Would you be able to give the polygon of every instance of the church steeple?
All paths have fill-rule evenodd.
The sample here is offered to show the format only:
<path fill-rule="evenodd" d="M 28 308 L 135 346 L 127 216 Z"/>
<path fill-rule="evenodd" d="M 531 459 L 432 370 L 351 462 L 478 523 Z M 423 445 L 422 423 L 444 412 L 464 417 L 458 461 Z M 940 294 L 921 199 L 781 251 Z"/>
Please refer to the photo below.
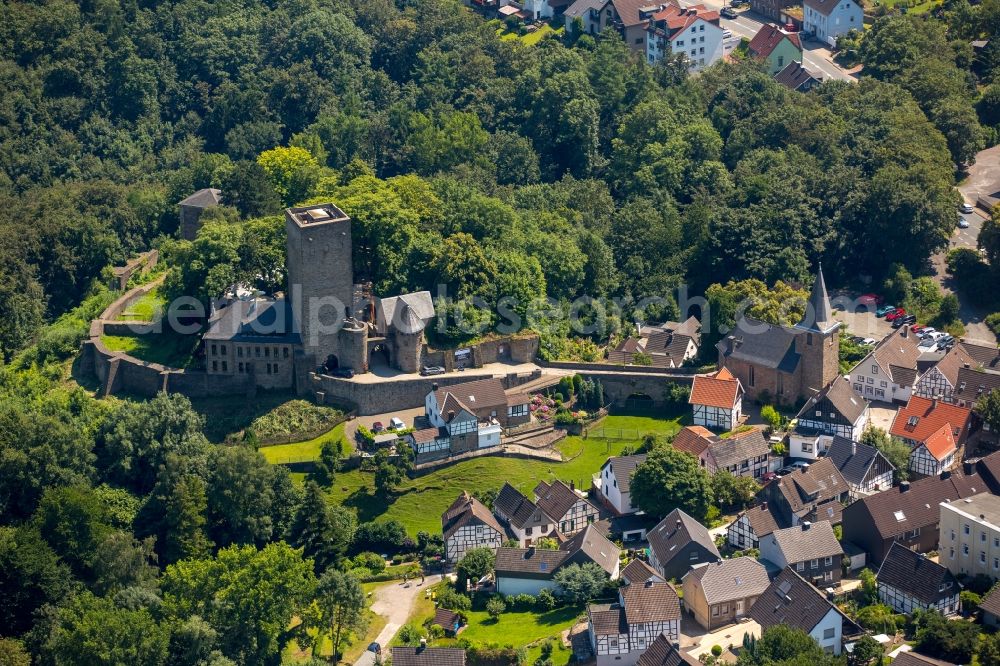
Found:
<path fill-rule="evenodd" d="M 806 313 L 798 326 L 825 333 L 839 327 L 839 323 L 833 317 L 833 312 L 820 263 L 818 267 L 818 273 L 813 285 Z"/>

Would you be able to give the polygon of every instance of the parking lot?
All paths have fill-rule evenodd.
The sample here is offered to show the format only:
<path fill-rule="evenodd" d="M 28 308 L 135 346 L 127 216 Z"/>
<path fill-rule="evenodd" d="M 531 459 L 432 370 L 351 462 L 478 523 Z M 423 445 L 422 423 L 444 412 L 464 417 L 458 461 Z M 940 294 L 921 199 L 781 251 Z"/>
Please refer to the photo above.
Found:
<path fill-rule="evenodd" d="M 891 323 L 882 318 L 878 317 L 872 312 L 854 312 L 843 310 L 834 310 L 834 317 L 839 321 L 843 322 L 848 332 L 852 335 L 874 338 L 876 341 L 880 341 L 886 337 L 893 331 Z"/>

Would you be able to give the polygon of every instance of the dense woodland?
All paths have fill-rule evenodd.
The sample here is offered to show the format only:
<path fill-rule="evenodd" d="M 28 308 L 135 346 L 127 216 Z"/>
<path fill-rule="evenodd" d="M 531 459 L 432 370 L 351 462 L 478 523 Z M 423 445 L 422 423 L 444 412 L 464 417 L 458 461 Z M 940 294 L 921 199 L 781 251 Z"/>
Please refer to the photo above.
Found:
<path fill-rule="evenodd" d="M 342 573 L 371 559 L 369 551 L 431 556 L 441 548 L 430 535 L 407 536 L 397 524 L 357 524 L 352 512 L 327 505 L 319 485 L 298 486 L 251 448 L 208 443 L 203 420 L 184 398 L 164 396 L 142 404 L 97 400 L 69 379 L 70 364 L 90 320 L 114 297 L 102 284 L 106 268 L 149 246 L 160 247 L 169 269 L 167 292 L 208 298 L 242 280 L 272 290 L 284 288 L 281 207 L 304 201 L 333 200 L 355 219 L 355 271 L 385 294 L 446 283 L 455 297 L 549 297 L 564 305 L 576 297 L 668 296 L 681 283 L 731 309 L 734 296 L 781 281 L 769 295 L 797 294 L 821 259 L 829 281 L 845 285 L 866 273 L 879 281 L 903 267 L 916 274 L 946 241 L 955 221 L 955 167 L 996 139 L 1000 113 L 997 49 L 973 59 L 967 41 L 999 31 L 1000 4 L 950 2 L 940 18 L 886 16 L 857 48 L 869 74 L 857 84 L 829 83 L 804 96 L 779 87 L 754 64 L 721 65 L 693 79 L 674 60 L 653 69 L 634 57 L 615 35 L 546 41 L 535 47 L 498 39 L 496 28 L 451 0 L 182 0 L 111 0 L 3 2 L 0 13 L 0 353 L 0 501 L 0 662 L 52 664 L 266 664 L 296 639 L 308 648 L 312 630 L 353 629 L 333 619 L 365 605 L 356 580 Z M 177 241 L 177 200 L 207 185 L 223 188 L 227 205 L 213 210 L 195 242 Z M 543 353 L 558 354 L 567 337 L 552 334 Z M 649 317 L 677 315 L 670 301 Z M 714 284 L 754 278 L 727 291 Z M 318 482 L 331 484 L 335 463 Z"/>

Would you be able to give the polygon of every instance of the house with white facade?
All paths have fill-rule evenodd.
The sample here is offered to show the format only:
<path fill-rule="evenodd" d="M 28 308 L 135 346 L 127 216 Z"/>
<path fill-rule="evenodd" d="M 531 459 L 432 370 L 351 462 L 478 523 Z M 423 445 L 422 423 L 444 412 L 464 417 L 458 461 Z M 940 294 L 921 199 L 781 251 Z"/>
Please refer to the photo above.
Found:
<path fill-rule="evenodd" d="M 756 506 L 750 508 L 740 514 L 727 528 L 727 541 L 734 549 L 741 550 L 759 548 L 759 542 L 779 529 L 792 526 L 785 522 L 777 515 L 770 511 L 768 502 L 764 501 Z"/>
<path fill-rule="evenodd" d="M 893 402 L 904 403 L 908 401 L 915 385 L 918 375 L 918 367 L 917 360 L 921 354 L 916 335 L 910 331 L 910 326 L 902 326 L 889 335 L 852 369 L 849 375 L 852 387 L 857 394 L 871 401 Z"/>
<path fill-rule="evenodd" d="M 650 17 L 646 40 L 646 56 L 648 64 L 654 64 L 670 53 L 683 55 L 691 71 L 700 71 L 721 59 L 725 55 L 724 42 L 724 32 L 720 24 L 720 16 L 718 10 L 711 10 L 702 5 L 694 5 L 683 7 L 669 3 L 665 8 Z"/>
<path fill-rule="evenodd" d="M 827 458 L 833 462 L 850 488 L 850 497 L 854 499 L 885 490 L 892 487 L 895 466 L 875 447 L 835 435 L 827 451 Z"/>
<path fill-rule="evenodd" d="M 551 483 L 540 481 L 534 489 L 535 501 L 536 506 L 553 522 L 560 533 L 564 535 L 572 535 L 582 530 L 599 519 L 599 510 L 590 501 L 560 480 L 556 480 Z"/>
<path fill-rule="evenodd" d="M 803 0 L 803 30 L 812 35 L 817 39 L 831 46 L 835 46 L 837 37 L 845 34 L 853 29 L 863 31 L 863 6 L 855 0 Z"/>
<path fill-rule="evenodd" d="M 635 468 L 647 458 L 645 454 L 609 457 L 593 480 L 594 487 L 618 515 L 635 514 L 638 510 L 632 503 L 630 492 L 630 481 L 631 475 Z"/>
<path fill-rule="evenodd" d="M 905 407 L 897 411 L 889 434 L 900 438 L 911 447 L 910 470 L 918 475 L 932 476 L 951 468 L 957 462 L 959 449 L 963 446 L 971 428 L 972 415 L 970 409 L 932 399 L 913 396 Z"/>
<path fill-rule="evenodd" d="M 838 377 L 819 394 L 807 400 L 796 417 L 795 426 L 789 436 L 789 456 L 795 458 L 816 459 L 825 454 L 835 435 L 854 441 L 860 440 L 864 429 L 869 421 L 869 402 L 854 391 L 849 380 Z"/>
<path fill-rule="evenodd" d="M 832 526 L 827 520 L 813 524 L 807 522 L 798 526 L 776 531 L 760 541 L 760 559 L 773 563 L 778 569 L 793 568 L 800 576 L 825 587 L 835 584 L 841 580 L 844 551 L 833 532 Z"/>
<path fill-rule="evenodd" d="M 773 626 L 783 624 L 806 631 L 827 653 L 839 656 L 842 652 L 844 636 L 858 633 L 858 629 L 848 617 L 827 599 L 826 595 L 793 570 L 785 568 L 771 583 L 767 590 L 759 597 L 750 610 L 750 617 L 760 625 L 762 632 Z"/>
<path fill-rule="evenodd" d="M 937 398 L 946 402 L 954 402 L 953 398 L 960 381 L 959 374 L 961 369 L 975 367 L 975 362 L 962 345 L 956 345 L 943 356 L 936 364 L 921 375 L 914 386 L 913 395 L 928 398 Z"/>
<path fill-rule="evenodd" d="M 692 421 L 694 425 L 724 431 L 730 431 L 736 428 L 742 416 L 742 400 L 744 392 L 741 382 L 729 370 L 723 367 L 716 372 L 704 375 L 695 375 L 688 403 L 692 406 Z"/>
<path fill-rule="evenodd" d="M 526 548 L 530 546 L 540 538 L 554 538 L 556 534 L 556 523 L 530 500 L 508 483 L 505 483 L 493 501 L 493 511 L 502 524 L 506 526 L 512 537 L 518 541 L 520 547 Z"/>
<path fill-rule="evenodd" d="M 667 583 L 650 579 L 642 582 L 631 583 L 620 588 L 617 603 L 592 605 L 588 607 L 588 623 L 592 649 L 598 666 L 634 666 L 642 655 L 661 636 L 666 636 L 672 644 L 678 642 L 680 635 L 680 601 L 672 586 Z"/>
<path fill-rule="evenodd" d="M 940 534 L 939 561 L 954 574 L 970 576 L 984 575 L 994 580 L 1000 579 L 1000 497 L 986 491 L 972 496 L 940 503 Z"/>
<path fill-rule="evenodd" d="M 727 472 L 735 476 L 748 476 L 760 480 L 767 472 L 771 462 L 770 453 L 770 445 L 764 435 L 761 427 L 753 427 L 735 431 L 724 437 L 717 436 L 702 426 L 687 426 L 677 433 L 671 444 L 674 449 L 690 454 L 699 460 L 699 464 L 711 474 L 721 471 Z"/>
<path fill-rule="evenodd" d="M 960 586 L 956 578 L 947 568 L 928 558 L 926 554 L 916 552 L 898 543 L 893 544 L 879 568 L 876 576 L 879 600 L 897 612 L 908 615 L 917 610 L 936 610 L 944 615 L 953 615 L 960 611 L 959 597 Z"/>
<path fill-rule="evenodd" d="M 595 526 L 589 526 L 560 545 L 558 550 L 541 549 L 533 547 L 523 548 L 500 547 L 497 551 L 494 573 L 498 592 L 505 595 L 527 594 L 536 595 L 543 589 L 556 590 L 555 575 L 560 568 L 574 564 L 596 563 L 611 580 L 616 580 L 620 573 L 620 549 L 610 541 Z"/>
<path fill-rule="evenodd" d="M 447 434 L 450 446 L 442 455 L 454 455 L 484 448 L 499 446 L 504 428 L 524 424 L 530 420 L 529 397 L 521 393 L 506 393 L 500 380 L 496 378 L 488 378 L 441 387 L 434 383 L 431 391 L 425 395 L 425 415 L 431 428 L 443 429 Z"/>
<path fill-rule="evenodd" d="M 451 563 L 457 562 L 471 549 L 484 547 L 494 549 L 501 547 L 505 538 L 505 531 L 488 508 L 475 498 L 463 491 L 453 504 L 442 515 L 442 533 L 445 549 L 446 560 Z"/>

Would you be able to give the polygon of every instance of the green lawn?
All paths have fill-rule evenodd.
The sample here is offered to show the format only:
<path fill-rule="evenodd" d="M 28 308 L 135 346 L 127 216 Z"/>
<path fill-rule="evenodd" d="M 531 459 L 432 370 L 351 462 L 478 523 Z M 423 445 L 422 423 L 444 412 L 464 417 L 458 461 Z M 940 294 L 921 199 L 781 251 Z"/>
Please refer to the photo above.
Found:
<path fill-rule="evenodd" d="M 111 351 L 124 352 L 138 359 L 152 363 L 156 363 L 176 368 L 188 368 L 194 363 L 193 355 L 199 341 L 199 337 L 194 335 L 181 335 L 174 333 L 160 333 L 137 336 L 118 336 L 104 335 L 101 339 L 105 346 Z"/>
<path fill-rule="evenodd" d="M 339 474 L 330 493 L 332 501 L 356 508 L 360 522 L 379 519 L 400 521 L 412 536 L 422 530 L 434 533 L 440 531 L 440 514 L 451 504 L 462 489 L 474 492 L 500 487 L 507 481 L 529 496 L 539 480 L 559 479 L 586 488 L 590 486 L 590 480 L 607 457 L 620 454 L 625 447 L 634 447 L 646 432 L 671 434 L 681 427 L 680 418 L 657 418 L 649 416 L 608 416 L 603 423 L 603 427 L 634 431 L 638 433 L 635 439 L 609 441 L 591 438 L 568 437 L 557 445 L 564 456 L 572 459 L 562 463 L 509 457 L 490 456 L 477 458 L 440 468 L 429 474 L 404 481 L 394 497 L 387 500 L 374 495 L 372 475 L 357 470 Z"/>
<path fill-rule="evenodd" d="M 162 313 L 167 301 L 160 292 L 159 286 L 136 301 L 123 311 L 117 319 L 122 320 L 153 321 L 157 313 Z"/>
<path fill-rule="evenodd" d="M 343 455 L 346 457 L 352 453 L 354 449 L 353 443 L 344 437 L 344 422 L 329 431 L 312 439 L 300 442 L 259 447 L 259 450 L 271 464 L 281 464 L 291 462 L 297 462 L 318 459 L 322 445 L 325 441 L 341 439 L 344 443 Z"/>
<path fill-rule="evenodd" d="M 534 32 L 530 32 L 523 35 L 519 35 L 515 32 L 508 31 L 504 25 L 497 29 L 497 33 L 502 41 L 511 41 L 519 39 L 526 45 L 532 46 L 537 44 L 549 35 L 553 35 L 561 37 L 565 31 L 564 27 L 553 28 L 548 24 L 544 24 Z"/>

